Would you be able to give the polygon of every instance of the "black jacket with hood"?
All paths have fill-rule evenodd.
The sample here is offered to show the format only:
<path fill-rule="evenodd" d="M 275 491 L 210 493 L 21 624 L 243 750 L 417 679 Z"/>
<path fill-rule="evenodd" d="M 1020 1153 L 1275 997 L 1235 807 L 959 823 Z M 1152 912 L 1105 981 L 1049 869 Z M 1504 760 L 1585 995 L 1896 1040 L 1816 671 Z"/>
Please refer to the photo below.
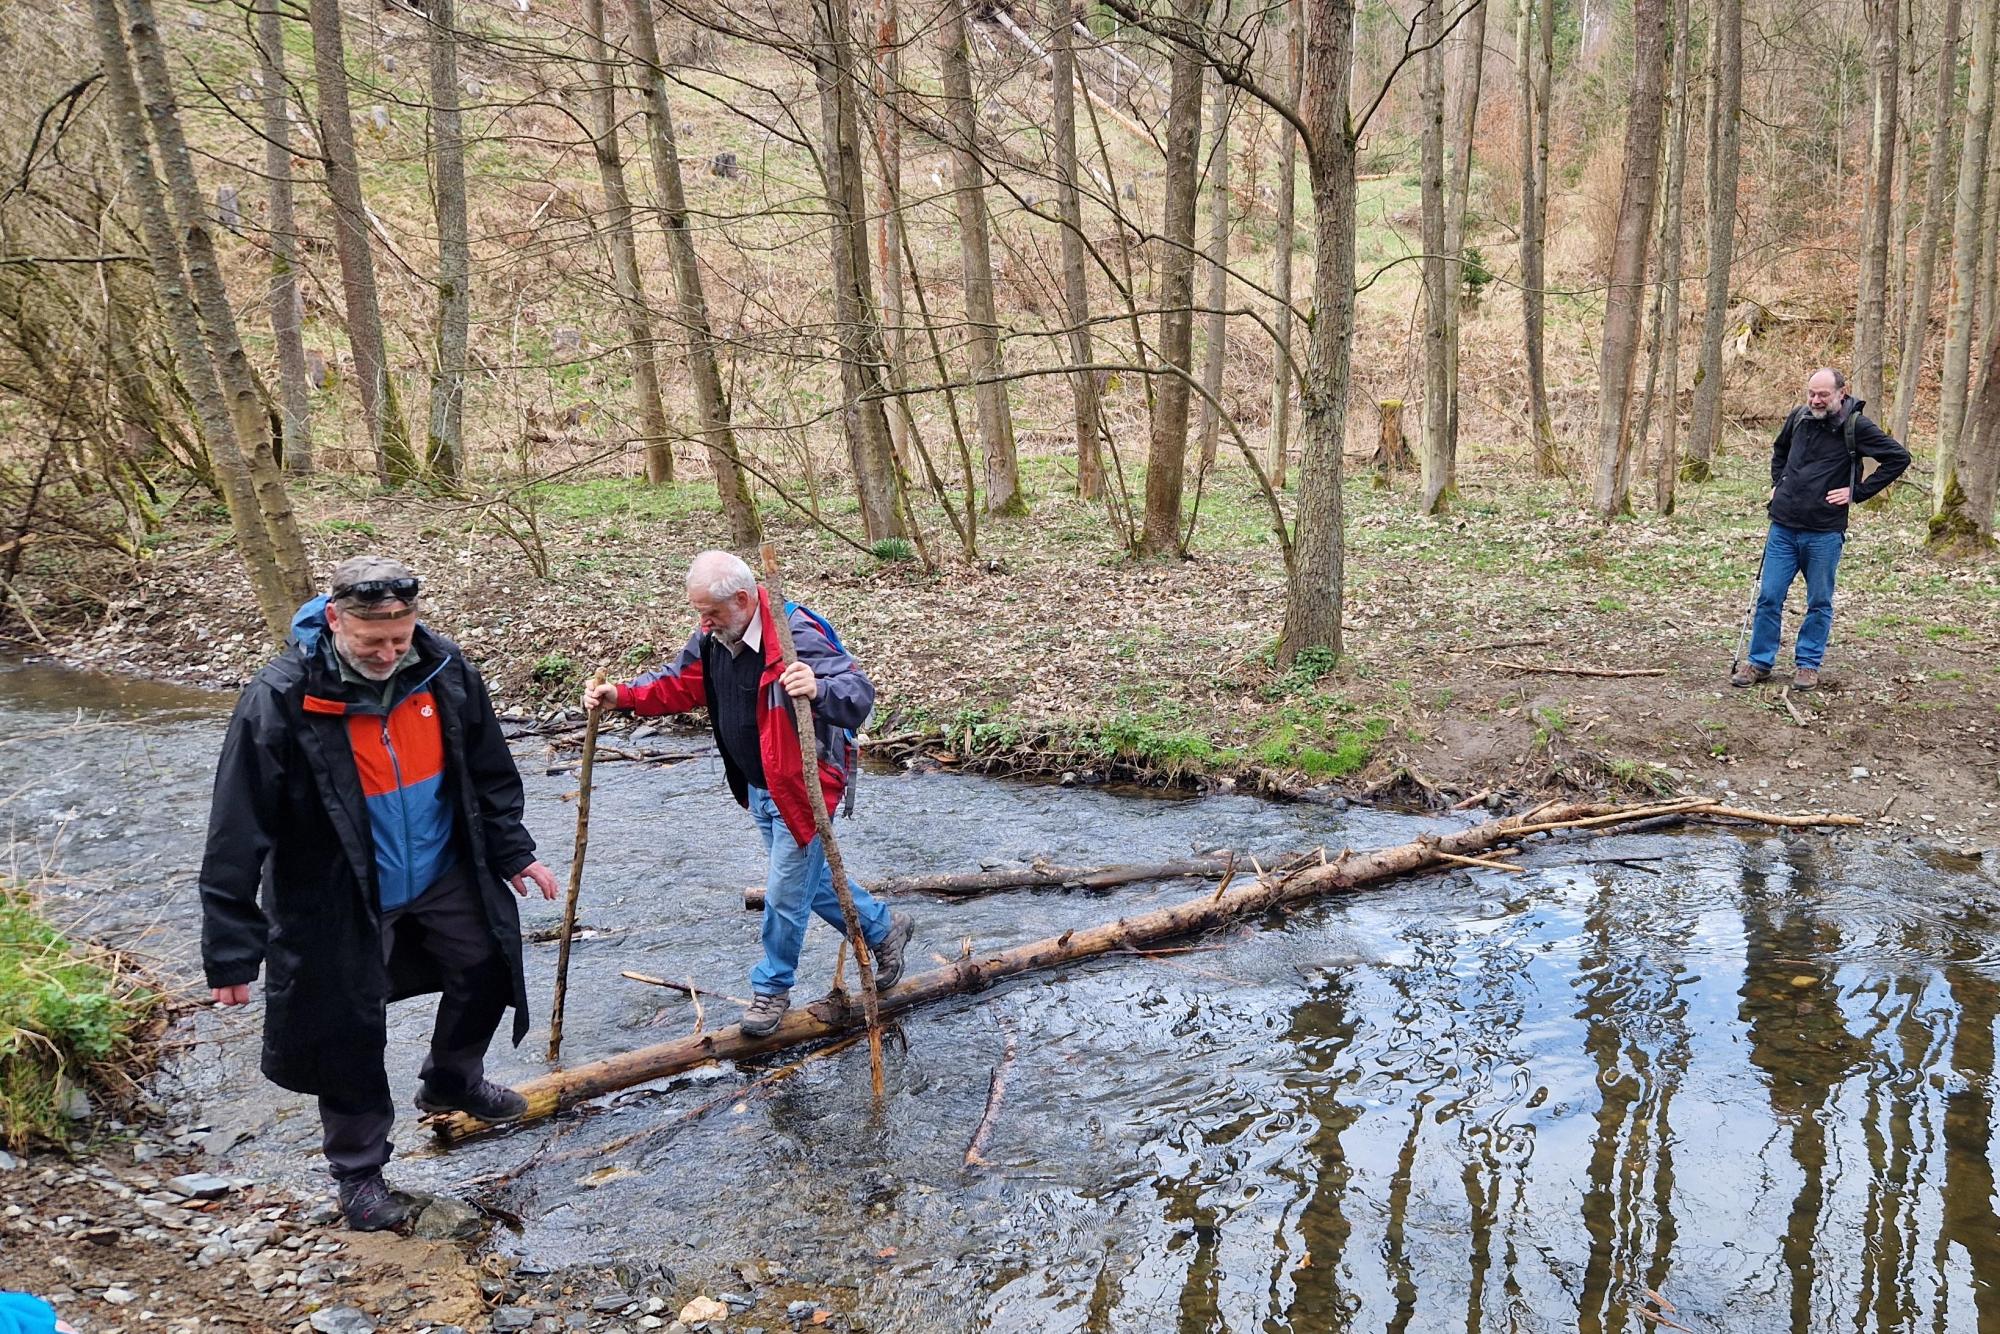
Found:
<path fill-rule="evenodd" d="M 1817 420 L 1805 408 L 1795 410 L 1782 426 L 1773 446 L 1771 476 L 1774 492 L 1767 508 L 1771 521 L 1789 528 L 1818 532 L 1845 531 L 1851 510 L 1888 487 L 1907 469 L 1911 460 L 1908 451 L 1862 413 L 1864 401 L 1846 397 L 1839 411 Z M 1831 491 L 1851 485 L 1854 489 L 1849 506 L 1829 505 L 1824 498 Z M 1874 458 L 1879 466 L 1865 478 L 1859 476 L 1859 458 Z M 1853 451 L 1848 447 L 1847 432 L 1850 416 L 1854 429 Z"/>
<path fill-rule="evenodd" d="M 427 956 L 401 947 L 384 967 L 374 854 L 363 792 L 343 715 L 303 707 L 306 696 L 379 710 L 380 702 L 342 680 L 326 628 L 323 598 L 305 604 L 293 622 L 294 647 L 267 665 L 242 693 L 221 748 L 201 878 L 204 968 L 211 988 L 244 984 L 267 972 L 262 1072 L 280 1086 L 308 1094 L 385 1095 L 386 1004 L 393 1000 L 441 989 L 441 979 Z M 523 826 L 524 790 L 482 679 L 451 642 L 419 625 L 413 640 L 419 660 L 396 678 L 424 679 L 437 702 L 459 861 L 478 892 L 493 940 L 511 974 L 516 1044 L 529 1028 L 518 910 L 505 881 L 534 862 L 534 842 Z"/>

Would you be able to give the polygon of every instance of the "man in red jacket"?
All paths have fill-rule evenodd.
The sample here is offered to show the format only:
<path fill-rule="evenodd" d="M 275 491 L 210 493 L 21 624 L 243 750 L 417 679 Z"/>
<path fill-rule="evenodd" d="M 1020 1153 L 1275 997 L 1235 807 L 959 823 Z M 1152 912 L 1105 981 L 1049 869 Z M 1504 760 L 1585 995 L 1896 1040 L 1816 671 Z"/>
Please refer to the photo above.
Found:
<path fill-rule="evenodd" d="M 753 999 L 740 1024 L 746 1034 L 760 1037 L 774 1030 L 786 1012 L 806 927 L 814 913 L 844 932 L 842 914 L 813 816 L 789 697 L 813 700 L 819 781 L 828 812 L 834 811 L 851 776 L 845 730 L 862 727 L 874 703 L 874 686 L 853 659 L 832 644 L 811 617 L 795 609 L 787 618 L 799 659 L 787 668 L 782 661 L 769 597 L 745 561 L 726 551 L 704 551 L 688 570 L 688 600 L 701 619 L 672 665 L 628 683 L 585 687 L 585 708 L 617 708 L 653 716 L 707 708 L 731 791 L 754 817 L 769 856 L 762 934 L 764 957 L 752 972 Z M 873 960 L 876 986 L 885 991 L 900 979 L 915 923 L 905 914 L 892 913 L 857 882 L 850 882 L 853 900 Z"/>

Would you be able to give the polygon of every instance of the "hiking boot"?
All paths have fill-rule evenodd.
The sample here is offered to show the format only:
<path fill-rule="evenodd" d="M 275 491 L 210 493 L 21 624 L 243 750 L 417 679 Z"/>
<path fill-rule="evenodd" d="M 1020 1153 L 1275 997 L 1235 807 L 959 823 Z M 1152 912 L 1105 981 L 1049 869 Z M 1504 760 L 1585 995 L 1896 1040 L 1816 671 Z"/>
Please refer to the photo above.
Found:
<path fill-rule="evenodd" d="M 892 913 L 890 930 L 880 944 L 871 948 L 874 970 L 874 982 L 878 992 L 895 986 L 905 971 L 907 945 L 914 934 L 915 922 L 908 914 Z"/>
<path fill-rule="evenodd" d="M 1820 683 L 1820 671 L 1815 668 L 1800 667 L 1795 672 L 1792 685 L 1793 689 L 1807 691 L 1818 688 Z"/>
<path fill-rule="evenodd" d="M 1758 667 L 1746 661 L 1738 665 L 1730 678 L 1730 683 L 1733 687 L 1744 688 L 1767 681 L 1771 674 L 1770 669 Z"/>
<path fill-rule="evenodd" d="M 427 1082 L 420 1085 L 414 1102 L 419 1110 L 428 1114 L 463 1112 L 489 1124 L 498 1124 L 518 1119 L 528 1110 L 527 1098 L 512 1089 L 483 1079 L 463 1093 L 452 1095 L 441 1092 Z"/>
<path fill-rule="evenodd" d="M 379 1171 L 362 1177 L 341 1181 L 338 1186 L 338 1203 L 349 1229 L 361 1232 L 371 1232 L 393 1229 L 403 1224 L 409 1216 L 409 1206 L 387 1186 Z"/>
<path fill-rule="evenodd" d="M 740 1029 L 745 1036 L 759 1038 L 769 1035 L 777 1028 L 789 1007 L 789 991 L 771 993 L 756 993 L 751 1004 L 744 1011 L 740 1021 Z"/>

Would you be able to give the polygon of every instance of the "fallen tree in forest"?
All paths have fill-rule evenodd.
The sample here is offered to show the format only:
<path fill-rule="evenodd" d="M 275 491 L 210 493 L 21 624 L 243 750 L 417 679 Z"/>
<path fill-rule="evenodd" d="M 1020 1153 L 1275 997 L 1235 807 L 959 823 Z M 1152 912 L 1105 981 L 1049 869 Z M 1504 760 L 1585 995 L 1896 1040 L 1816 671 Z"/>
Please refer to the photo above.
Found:
<path fill-rule="evenodd" d="M 1059 866 L 1038 860 L 1028 865 L 964 873 L 884 877 L 864 883 L 873 896 L 924 893 L 953 897 L 969 897 L 1002 889 L 1044 887 L 1107 889 L 1131 883 L 1186 878 L 1221 878 L 1239 864 L 1233 856 L 1225 854 L 1151 863 L 1089 867 Z M 753 885 L 743 890 L 744 908 L 749 911 L 760 911 L 764 905 L 765 886 Z M 1288 868 L 1296 858 L 1279 864 Z"/>
<path fill-rule="evenodd" d="M 975 993 L 1004 979 L 1116 951 L 1129 950 L 1200 931 L 1285 904 L 1357 888 L 1419 870 L 1455 868 L 1468 856 L 1532 835 L 1569 830 L 1603 832 L 1625 825 L 1699 819 L 1730 819 L 1787 827 L 1852 826 L 1863 822 L 1852 815 L 1775 815 L 1689 799 L 1637 806 L 1550 803 L 1524 813 L 1367 852 L 1345 849 L 1289 869 L 1258 873 L 1246 858 L 1237 864 L 1250 875 L 1226 878 L 1215 891 L 1163 908 L 1028 943 L 981 957 L 966 955 L 941 968 L 908 978 L 879 997 L 880 1014 L 904 1012 L 949 995 Z M 734 1024 L 530 1079 L 516 1089 L 529 1101 L 523 1121 L 544 1118 L 582 1101 L 712 1061 L 755 1056 L 839 1035 L 864 1024 L 861 1005 L 840 990 L 787 1015 L 771 1034 L 749 1038 Z M 491 1129 L 486 1123 L 460 1112 L 430 1120 L 436 1136 L 447 1145 Z"/>

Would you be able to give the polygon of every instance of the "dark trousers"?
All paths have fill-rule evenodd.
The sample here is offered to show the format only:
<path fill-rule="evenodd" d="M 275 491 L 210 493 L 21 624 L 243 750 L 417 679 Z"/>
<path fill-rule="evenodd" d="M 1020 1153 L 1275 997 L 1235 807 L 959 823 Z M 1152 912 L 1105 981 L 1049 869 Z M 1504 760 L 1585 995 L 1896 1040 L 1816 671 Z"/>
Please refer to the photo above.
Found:
<path fill-rule="evenodd" d="M 474 886 L 462 865 L 447 872 L 419 897 L 381 917 L 384 966 L 394 951 L 417 949 L 429 958 L 442 976 L 442 993 L 421 1078 L 433 1091 L 450 1096 L 482 1081 L 486 1049 L 513 994 L 504 958 L 492 939 Z M 326 1094 L 319 1099 L 324 1154 L 336 1180 L 363 1177 L 378 1171 L 394 1152 L 389 1139 L 395 1116 L 392 1099 L 385 1093 L 351 1098 Z M 386 1079 L 370 1081 L 386 1090 Z"/>

